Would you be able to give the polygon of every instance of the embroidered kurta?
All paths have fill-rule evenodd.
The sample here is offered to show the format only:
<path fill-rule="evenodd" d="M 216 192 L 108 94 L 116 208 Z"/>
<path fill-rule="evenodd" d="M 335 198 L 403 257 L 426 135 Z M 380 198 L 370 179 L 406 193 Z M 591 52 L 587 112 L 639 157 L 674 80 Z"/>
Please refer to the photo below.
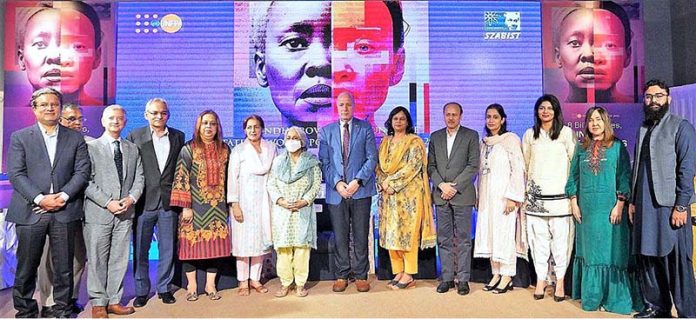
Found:
<path fill-rule="evenodd" d="M 228 170 L 227 199 L 228 203 L 238 202 L 242 212 L 243 222 L 239 223 L 231 215 L 232 249 L 232 255 L 239 257 L 249 257 L 260 256 L 270 252 L 272 246 L 271 225 L 271 201 L 266 186 L 271 166 L 276 154 L 275 144 L 265 140 L 260 141 L 261 152 L 259 154 L 250 141 L 246 140 L 232 149 L 230 156 L 230 162 Z"/>
<path fill-rule="evenodd" d="M 527 259 L 526 227 L 525 216 L 518 209 L 508 214 L 504 214 L 508 199 L 520 203 L 524 201 L 525 188 L 524 177 L 524 161 L 519 137 L 513 133 L 509 132 L 499 136 L 486 137 L 481 145 L 481 154 L 478 191 L 479 191 L 474 258 L 489 258 L 493 261 L 505 264 L 515 264 L 517 256 Z"/>
<path fill-rule="evenodd" d="M 303 155 L 313 157 L 312 164 L 307 167 L 300 161 L 293 163 L 289 159 L 287 153 L 283 153 L 274 159 L 267 187 L 273 205 L 272 210 L 272 226 L 273 244 L 275 249 L 291 247 L 307 247 L 316 248 L 317 239 L 316 220 L 316 215 L 313 204 L 314 200 L 318 194 L 321 182 L 321 171 L 319 163 L 315 156 L 304 151 Z M 305 200 L 309 205 L 293 212 L 277 204 L 279 198 L 283 198 L 290 203 L 299 200 Z M 279 170 L 283 165 L 290 165 L 289 174 L 295 178 L 297 174 L 302 174 L 299 178 L 289 183 L 282 180 Z M 302 169 L 302 173 L 297 172 Z"/>
<path fill-rule="evenodd" d="M 538 138 L 534 140 L 534 132 L 532 128 L 528 129 L 524 134 L 522 146 L 527 175 L 527 187 L 525 208 L 526 214 L 543 217 L 550 217 L 571 216 L 570 203 L 565 193 L 565 186 L 573 153 L 575 148 L 575 136 L 569 127 L 564 126 L 556 140 L 552 140 L 548 133 L 542 129 Z"/>
<path fill-rule="evenodd" d="M 229 233 L 227 203 L 225 199 L 225 187 L 229 148 L 225 145 L 223 150 L 215 154 L 215 150 L 212 144 L 194 148 L 190 141 L 182 149 L 179 155 L 172 190 L 171 205 L 184 208 L 191 208 L 193 212 L 193 219 L 190 223 L 180 220 L 178 229 L 179 245 L 178 255 L 180 260 L 209 259 L 229 256 L 231 248 Z"/>
<path fill-rule="evenodd" d="M 386 180 L 388 184 L 396 193 L 390 195 L 385 191 L 381 191 L 378 209 L 379 213 L 379 243 L 381 247 L 390 250 L 410 251 L 414 249 L 423 248 L 435 247 L 436 237 L 431 204 L 430 190 L 426 168 L 427 167 L 424 142 L 417 136 L 410 134 L 396 142 L 392 142 L 393 136 L 385 137 L 380 145 L 379 154 L 379 164 L 376 169 L 378 188 Z"/>
<path fill-rule="evenodd" d="M 611 147 L 607 148 L 599 142 L 594 142 L 586 149 L 578 145 L 573 158 L 566 187 L 567 196 L 576 196 L 582 218 L 580 223 L 576 223 L 575 258 L 573 268 L 573 281 L 572 298 L 582 300 L 582 309 L 589 311 L 597 310 L 602 305 L 607 311 L 624 314 L 630 314 L 632 310 L 639 310 L 641 303 L 636 279 L 629 269 L 631 257 L 629 248 L 630 236 L 627 215 L 624 211 L 621 224 L 613 225 L 608 221 L 612 208 L 616 205 L 618 196 L 629 198 L 631 171 L 628 152 L 620 140 L 615 140 Z"/>

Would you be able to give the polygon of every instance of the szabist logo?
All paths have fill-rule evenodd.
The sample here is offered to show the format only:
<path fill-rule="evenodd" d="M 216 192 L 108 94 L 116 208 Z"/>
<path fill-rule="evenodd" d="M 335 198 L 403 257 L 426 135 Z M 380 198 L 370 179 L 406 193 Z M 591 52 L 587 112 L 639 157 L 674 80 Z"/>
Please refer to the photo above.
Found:
<path fill-rule="evenodd" d="M 179 31 L 182 27 L 182 20 L 178 15 L 174 14 L 166 14 L 160 21 L 160 26 L 163 31 L 169 33 L 174 33 Z"/>
<path fill-rule="evenodd" d="M 484 32 L 485 30 L 484 39 L 487 40 L 518 40 L 521 32 L 521 16 L 520 12 L 487 11 L 484 14 Z"/>

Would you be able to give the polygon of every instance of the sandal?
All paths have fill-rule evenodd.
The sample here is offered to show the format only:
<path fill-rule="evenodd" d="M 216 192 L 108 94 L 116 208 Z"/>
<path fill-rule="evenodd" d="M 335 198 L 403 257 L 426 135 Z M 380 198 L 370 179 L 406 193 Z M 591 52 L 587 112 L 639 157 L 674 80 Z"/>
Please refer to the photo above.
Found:
<path fill-rule="evenodd" d="M 216 300 L 220 300 L 222 298 L 217 290 L 213 292 L 206 292 L 207 295 L 209 299 L 214 301 Z"/>
<path fill-rule="evenodd" d="M 262 284 L 258 285 L 260 286 L 255 286 L 252 284 L 250 284 L 250 287 L 254 289 L 257 293 L 263 294 L 268 293 L 269 289 Z"/>
<path fill-rule="evenodd" d="M 308 294 L 308 290 L 303 287 L 305 286 L 300 286 L 302 287 L 297 287 L 296 292 L 296 296 L 299 297 L 306 297 Z"/>
<path fill-rule="evenodd" d="M 411 281 L 405 283 L 397 282 L 393 287 L 393 289 L 397 290 L 406 289 L 415 288 L 416 284 L 415 278 L 414 280 L 412 277 Z"/>
<path fill-rule="evenodd" d="M 187 301 L 192 302 L 197 301 L 198 299 L 198 294 L 195 292 L 191 293 L 187 293 L 186 298 Z"/>
<path fill-rule="evenodd" d="M 275 297 L 279 297 L 279 298 L 287 296 L 288 293 L 290 288 L 289 286 L 282 286 L 282 284 L 280 288 L 275 294 L 274 293 Z"/>
<path fill-rule="evenodd" d="M 238 296 L 249 296 L 250 294 L 250 290 L 248 286 L 246 287 L 241 287 L 240 285 L 237 292 Z"/>

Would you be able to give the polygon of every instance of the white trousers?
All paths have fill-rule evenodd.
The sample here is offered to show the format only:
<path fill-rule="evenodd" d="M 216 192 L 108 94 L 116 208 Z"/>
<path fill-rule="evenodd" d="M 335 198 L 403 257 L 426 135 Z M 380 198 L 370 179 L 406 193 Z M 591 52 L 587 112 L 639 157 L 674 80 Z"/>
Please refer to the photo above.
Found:
<path fill-rule="evenodd" d="M 560 217 L 542 217 L 527 215 L 527 231 L 529 244 L 531 251 L 538 280 L 549 280 L 548 272 L 550 268 L 549 263 L 549 259 L 552 254 L 555 263 L 553 270 L 557 279 L 563 279 L 569 266 L 569 261 L 573 247 L 575 226 L 573 221 L 572 216 Z"/>

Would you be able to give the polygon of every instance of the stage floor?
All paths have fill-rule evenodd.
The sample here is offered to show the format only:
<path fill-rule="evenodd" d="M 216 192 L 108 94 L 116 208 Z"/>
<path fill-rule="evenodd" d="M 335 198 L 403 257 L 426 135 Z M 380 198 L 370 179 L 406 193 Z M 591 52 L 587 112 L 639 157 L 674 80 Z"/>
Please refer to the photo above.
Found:
<path fill-rule="evenodd" d="M 292 291 L 286 298 L 277 298 L 272 295 L 280 286 L 279 280 L 275 279 L 266 284 L 271 291 L 267 294 L 260 294 L 253 292 L 249 297 L 238 297 L 236 288 L 221 291 L 222 300 L 212 301 L 203 296 L 196 302 L 186 302 L 184 289 L 174 292 L 177 302 L 171 305 L 164 305 L 156 296 L 152 297 L 146 307 L 136 309 L 136 313 L 127 317 L 323 317 L 577 317 L 627 317 L 604 312 L 584 312 L 577 301 L 554 302 L 549 289 L 545 299 L 537 301 L 532 299 L 533 288 L 517 289 L 502 295 L 495 295 L 482 291 L 482 284 L 471 284 L 472 293 L 466 296 L 460 296 L 453 290 L 445 294 L 435 293 L 437 282 L 433 280 L 419 280 L 415 288 L 402 291 L 393 291 L 386 287 L 386 281 L 371 280 L 372 290 L 367 293 L 358 293 L 352 283 L 344 293 L 335 293 L 331 291 L 332 281 L 309 282 L 309 295 L 304 298 L 296 297 Z M 0 317 L 14 317 L 11 288 L 0 291 Z M 134 298 L 133 275 L 131 269 L 126 275 L 124 301 L 131 304 Z M 83 279 L 79 303 L 87 306 L 79 317 L 90 317 L 91 312 Z M 150 268 L 151 272 L 156 268 L 153 262 Z"/>

